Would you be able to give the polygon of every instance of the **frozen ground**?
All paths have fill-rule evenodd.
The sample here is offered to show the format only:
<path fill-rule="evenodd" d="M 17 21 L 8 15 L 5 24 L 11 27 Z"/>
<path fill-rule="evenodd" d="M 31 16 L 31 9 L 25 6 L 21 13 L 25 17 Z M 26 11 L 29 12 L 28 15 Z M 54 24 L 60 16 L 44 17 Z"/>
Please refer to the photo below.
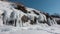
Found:
<path fill-rule="evenodd" d="M 60 34 L 60 25 L 53 25 L 53 26 L 48 26 L 45 24 L 43 25 L 42 23 L 41 25 L 33 25 L 33 26 L 28 26 L 28 27 L 13 27 L 13 26 L 6 26 L 5 24 L 4 26 L 0 26 L 0 34 Z M 45 26 L 44 26 L 45 25 Z"/>

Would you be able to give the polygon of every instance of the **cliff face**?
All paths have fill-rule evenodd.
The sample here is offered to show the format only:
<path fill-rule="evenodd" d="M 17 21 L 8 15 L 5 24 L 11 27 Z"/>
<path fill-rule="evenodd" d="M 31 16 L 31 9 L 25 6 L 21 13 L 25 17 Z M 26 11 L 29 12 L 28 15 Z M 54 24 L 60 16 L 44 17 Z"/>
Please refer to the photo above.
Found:
<path fill-rule="evenodd" d="M 44 24 L 45 23 L 49 25 L 50 26 L 56 24 L 57 24 L 57 22 L 55 18 L 51 16 L 47 13 L 39 11 L 35 9 L 27 7 L 22 4 L 9 2 L 1 1 L 0 2 L 0 20 L 2 17 L 3 21 L 2 19 L 3 22 L 2 23 L 7 25 L 18 26 L 27 26 L 36 24 L 40 23 L 39 24 L 43 23 Z"/>

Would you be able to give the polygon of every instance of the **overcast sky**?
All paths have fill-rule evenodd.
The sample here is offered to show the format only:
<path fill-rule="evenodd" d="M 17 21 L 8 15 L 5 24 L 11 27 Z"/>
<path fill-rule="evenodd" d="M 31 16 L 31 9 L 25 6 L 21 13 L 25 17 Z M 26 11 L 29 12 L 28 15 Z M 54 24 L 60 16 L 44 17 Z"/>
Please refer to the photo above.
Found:
<path fill-rule="evenodd" d="M 60 14 L 60 0 L 10 0 L 13 1 L 20 2 L 24 4 L 25 6 L 37 9 L 42 11 L 47 12 L 51 14 L 57 13 Z"/>

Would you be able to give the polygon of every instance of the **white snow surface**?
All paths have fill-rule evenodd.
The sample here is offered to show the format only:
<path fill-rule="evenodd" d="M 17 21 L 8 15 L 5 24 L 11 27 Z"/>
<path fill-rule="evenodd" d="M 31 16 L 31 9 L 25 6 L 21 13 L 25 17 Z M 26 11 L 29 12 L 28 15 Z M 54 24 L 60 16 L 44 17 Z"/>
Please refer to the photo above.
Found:
<path fill-rule="evenodd" d="M 26 27 L 17 27 L 9 26 L 3 25 L 5 26 L 0 26 L 0 34 L 60 34 L 60 25 L 47 26 L 45 23 L 44 25 L 42 24 L 38 25 L 34 25 Z"/>
<path fill-rule="evenodd" d="M 0 34 L 60 34 L 60 25 L 54 24 L 56 25 L 49 26 L 46 24 L 39 24 L 33 25 L 22 27 L 17 27 L 4 25 L 2 24 L 3 22 L 0 16 Z M 12 11 L 17 11 L 18 16 L 20 13 L 22 17 L 24 15 L 27 15 L 19 10 L 14 9 L 13 6 L 11 6 L 12 3 L 1 1 L 0 2 L 0 15 L 5 11 L 9 12 L 8 13 L 7 15 L 9 16 Z M 34 10 L 36 9 L 28 8 L 26 9 L 29 11 Z M 36 15 L 32 13 L 33 14 L 29 14 L 29 15 L 38 16 Z M 2 11 L 2 12 L 1 13 L 1 11 Z M 20 12 L 19 13 L 19 11 L 20 11 Z M 43 14 L 42 13 L 42 15 L 43 15 Z M 44 14 L 44 16 L 45 16 L 45 15 Z M 43 19 L 43 18 L 42 17 L 42 19 Z M 45 18 L 45 20 L 46 20 L 46 19 Z"/>

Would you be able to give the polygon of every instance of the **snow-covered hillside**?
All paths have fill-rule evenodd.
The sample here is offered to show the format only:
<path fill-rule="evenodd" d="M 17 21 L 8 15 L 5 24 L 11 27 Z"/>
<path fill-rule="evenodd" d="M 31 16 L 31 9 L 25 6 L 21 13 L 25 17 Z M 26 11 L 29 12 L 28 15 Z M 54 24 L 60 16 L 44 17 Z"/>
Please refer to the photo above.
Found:
<path fill-rule="evenodd" d="M 10 2 L 4 1 L 0 1 L 0 34 L 60 34 L 59 30 L 60 32 L 60 25 L 57 24 L 60 24 L 59 22 L 60 18 L 50 16 L 48 13 L 42 12 L 35 9 L 24 6 L 23 4 Z"/>

